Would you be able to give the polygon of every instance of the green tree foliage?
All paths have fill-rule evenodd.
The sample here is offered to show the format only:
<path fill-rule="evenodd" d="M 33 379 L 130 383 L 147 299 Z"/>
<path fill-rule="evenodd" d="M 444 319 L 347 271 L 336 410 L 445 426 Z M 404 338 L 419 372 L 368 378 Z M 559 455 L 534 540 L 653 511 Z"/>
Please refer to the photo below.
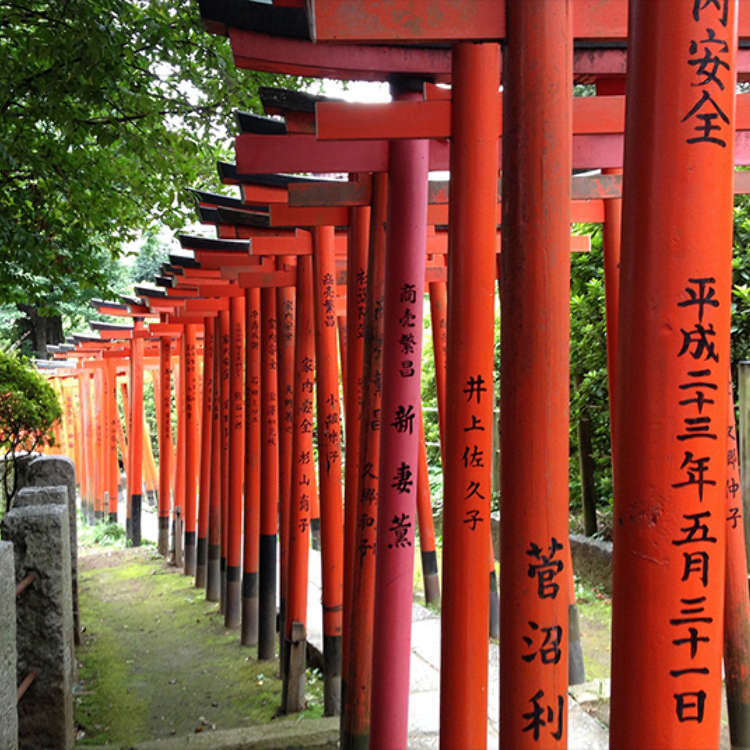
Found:
<path fill-rule="evenodd" d="M 609 407 L 606 362 L 606 322 L 601 225 L 578 225 L 577 231 L 592 236 L 591 253 L 572 255 L 571 268 L 571 430 L 570 490 L 571 506 L 576 516 L 580 510 L 581 487 L 576 430 L 577 421 L 585 411 L 591 421 L 597 504 L 606 516 L 611 508 L 612 497 L 611 450 L 609 431 Z M 737 363 L 744 359 L 750 359 L 750 195 L 737 195 L 735 199 L 734 218 L 731 347 L 731 370 L 736 393 Z"/>
<path fill-rule="evenodd" d="M 571 255 L 571 278 L 570 323 L 571 328 L 570 355 L 571 400 L 570 405 L 570 505 L 577 513 L 581 506 L 581 480 L 579 464 L 577 426 L 580 419 L 588 419 L 591 429 L 591 435 L 595 488 L 598 504 L 605 508 L 611 505 L 612 486 L 606 336 L 605 296 L 602 239 L 602 227 L 598 224 L 580 224 L 575 227 L 576 232 L 591 236 L 591 252 Z"/>
<path fill-rule="evenodd" d="M 750 195 L 736 195 L 735 199 L 734 216 L 733 251 L 732 323 L 731 332 L 731 370 L 736 396 L 737 366 L 740 361 L 750 359 Z"/>
<path fill-rule="evenodd" d="M 145 234 L 143 243 L 135 258 L 130 275 L 131 282 L 135 284 L 146 281 L 152 282 L 155 275 L 159 274 L 161 265 L 169 260 L 169 247 L 160 242 L 155 230 L 148 230 Z"/>
<path fill-rule="evenodd" d="M 0 447 L 4 453 L 3 488 L 8 507 L 15 492 L 15 481 L 14 460 L 18 452 L 30 452 L 42 446 L 54 443 L 53 426 L 62 413 L 56 394 L 47 380 L 17 355 L 0 350 Z"/>
<path fill-rule="evenodd" d="M 0 258 L 0 299 L 7 303 L 21 302 L 59 313 L 60 302 L 103 293 L 109 284 L 111 269 L 108 259 L 120 255 L 122 244 L 157 221 L 174 228 L 184 224 L 189 199 L 183 188 L 195 185 L 216 188 L 215 158 L 226 155 L 227 134 L 235 108 L 258 110 L 257 90 L 260 85 L 295 85 L 297 80 L 236 69 L 228 42 L 203 30 L 196 3 L 175 3 L 170 0 L 0 0 Z"/>

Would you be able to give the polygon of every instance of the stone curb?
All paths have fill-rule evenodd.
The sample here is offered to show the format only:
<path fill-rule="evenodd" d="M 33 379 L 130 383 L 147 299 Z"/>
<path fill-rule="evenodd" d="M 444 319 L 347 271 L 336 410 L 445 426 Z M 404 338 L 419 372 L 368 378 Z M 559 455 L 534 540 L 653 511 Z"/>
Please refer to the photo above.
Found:
<path fill-rule="evenodd" d="M 236 729 L 207 731 L 202 733 L 147 741 L 133 745 L 125 745 L 87 746 L 87 750 L 181 750 L 185 748 L 192 750 L 307 750 L 315 748 L 333 749 L 338 748 L 339 736 L 339 717 L 330 718 L 281 720 L 254 727 Z"/>

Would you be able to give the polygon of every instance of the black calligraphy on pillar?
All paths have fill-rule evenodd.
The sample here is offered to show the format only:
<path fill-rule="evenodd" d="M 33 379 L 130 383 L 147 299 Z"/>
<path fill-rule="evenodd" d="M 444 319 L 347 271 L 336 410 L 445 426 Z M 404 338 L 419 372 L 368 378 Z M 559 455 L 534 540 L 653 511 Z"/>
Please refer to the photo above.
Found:
<path fill-rule="evenodd" d="M 531 708 L 527 713 L 522 714 L 522 718 L 528 720 L 528 724 L 522 728 L 522 732 L 531 732 L 534 740 L 539 741 L 542 729 L 546 729 L 554 740 L 561 740 L 563 732 L 563 712 L 566 706 L 563 695 L 558 695 L 552 705 L 545 705 L 541 702 L 544 697 L 544 691 L 540 689 L 530 698 Z"/>
<path fill-rule="evenodd" d="M 325 273 L 321 280 L 321 302 L 323 314 L 323 324 L 327 327 L 334 327 L 336 322 L 336 305 L 335 282 L 334 276 L 330 273 Z"/>
<path fill-rule="evenodd" d="M 556 664 L 560 661 L 562 654 L 562 642 L 563 630 L 561 626 L 555 625 L 548 627 L 544 627 L 533 621 L 529 620 L 528 625 L 531 635 L 523 637 L 524 644 L 531 650 L 520 657 L 527 662 L 533 662 L 538 655 L 542 664 Z M 542 643 L 537 642 L 541 635 Z"/>
<path fill-rule="evenodd" d="M 401 513 L 393 516 L 389 530 L 391 537 L 391 541 L 388 545 L 389 548 L 398 548 L 411 547 L 412 543 L 409 536 L 412 525 L 409 514 Z"/>
<path fill-rule="evenodd" d="M 732 133 L 730 113 L 714 98 L 728 87 L 733 89 L 734 81 L 729 63 L 730 51 L 727 34 L 729 0 L 694 0 L 692 11 L 694 34 L 688 45 L 687 62 L 693 80 L 691 84 L 696 90 L 696 99 L 681 121 L 690 125 L 689 136 L 685 139 L 688 144 L 706 143 L 725 148 Z"/>
<path fill-rule="evenodd" d="M 716 467 L 704 441 L 716 441 L 719 437 L 715 424 L 719 418 L 716 401 L 719 384 L 716 365 L 720 359 L 716 341 L 717 333 L 712 316 L 721 306 L 714 277 L 697 274 L 688 278 L 676 307 L 690 314 L 690 323 L 678 327 L 676 357 L 686 367 L 678 385 L 677 404 L 680 408 L 681 425 L 674 437 L 679 445 L 685 445 L 675 454 L 681 456 L 675 466 L 677 476 L 670 486 L 680 492 L 683 522 L 671 544 L 680 550 L 681 559 L 677 588 L 679 595 L 679 609 L 670 613 L 669 623 L 673 631 L 672 644 L 674 648 L 668 675 L 675 680 L 674 715 L 678 722 L 703 722 L 706 694 L 699 682 L 709 674 L 710 668 L 705 659 L 705 646 L 711 642 L 713 617 L 707 612 L 711 569 L 711 550 L 718 540 L 712 529 L 712 511 L 701 507 L 708 497 L 714 498 L 716 489 L 724 485 L 726 474 L 721 477 L 721 467 Z M 726 70 L 718 54 L 728 50 L 712 28 L 703 28 L 704 33 L 691 44 L 691 64 L 696 74 L 695 86 L 703 91 L 690 116 L 711 107 L 710 87 L 724 88 L 720 77 Z M 714 14 L 721 9 L 717 3 L 696 0 L 695 11 L 699 16 L 713 9 Z M 714 117 L 704 120 L 713 129 L 719 129 L 720 125 L 712 125 Z M 714 137 L 705 139 L 715 143 Z"/>
<path fill-rule="evenodd" d="M 537 593 L 540 598 L 556 598 L 559 590 L 559 584 L 554 580 L 564 568 L 563 560 L 557 558 L 557 553 L 565 547 L 553 536 L 546 552 L 534 542 L 530 542 L 529 547 L 526 551 L 526 555 L 532 558 L 527 571 L 528 577 L 537 579 Z"/>

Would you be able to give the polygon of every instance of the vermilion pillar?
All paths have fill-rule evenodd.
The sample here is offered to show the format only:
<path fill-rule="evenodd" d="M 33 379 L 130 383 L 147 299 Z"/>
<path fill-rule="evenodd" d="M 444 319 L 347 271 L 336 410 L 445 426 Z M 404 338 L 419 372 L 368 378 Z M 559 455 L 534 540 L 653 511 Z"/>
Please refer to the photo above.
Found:
<path fill-rule="evenodd" d="M 567 647 L 568 593 L 563 560 L 568 541 L 569 256 L 572 126 L 572 3 L 568 0 L 538 0 L 506 4 L 506 42 L 503 69 L 503 161 L 501 302 L 502 306 L 501 438 L 502 470 L 500 686 L 500 719 L 502 747 L 567 747 Z"/>
<path fill-rule="evenodd" d="M 419 426 L 422 325 L 427 208 L 428 142 L 422 140 L 391 141 L 389 148 L 389 200 L 384 312 L 382 419 L 376 569 L 370 747 L 375 748 L 405 748 L 407 743 L 412 590 Z M 402 99 L 418 99 L 421 94 L 403 93 Z"/>
<path fill-rule="evenodd" d="M 184 548 L 184 575 L 194 575 L 196 563 L 196 494 L 199 472 L 200 412 L 201 407 L 198 390 L 198 337 L 203 325 L 191 324 L 185 326 L 184 348 L 185 402 L 185 454 L 184 515 L 185 525 Z"/>
<path fill-rule="evenodd" d="M 143 437 L 143 410 L 144 340 L 142 336 L 144 332 L 143 320 L 136 317 L 134 321 L 133 338 L 131 342 L 130 375 L 129 383 L 130 407 L 129 422 L 130 428 L 128 437 L 129 447 L 128 455 L 129 459 L 129 469 L 128 476 L 130 492 L 129 497 L 131 526 L 130 540 L 134 546 L 139 546 L 141 542 L 142 467 L 143 453 L 142 447 Z"/>
<path fill-rule="evenodd" d="M 81 458 L 82 459 L 80 468 L 82 509 L 88 522 L 91 523 L 93 519 L 92 509 L 90 499 L 89 467 L 90 461 L 88 440 L 90 407 L 89 392 L 89 384 L 90 376 L 87 370 L 82 370 L 78 376 L 79 397 Z"/>
<path fill-rule="evenodd" d="M 341 746 L 346 750 L 369 747 L 375 566 L 375 546 L 377 533 L 378 477 L 380 449 L 382 361 L 383 339 L 383 310 L 387 205 L 387 174 L 381 173 L 373 176 L 371 223 L 363 355 L 362 398 L 362 413 L 359 436 L 349 434 L 348 441 L 358 439 L 360 443 L 354 530 L 354 557 L 349 578 L 351 582 L 351 612 L 344 638 L 350 639 L 342 683 L 342 717 Z"/>
<path fill-rule="evenodd" d="M 260 289 L 250 288 L 245 291 L 246 317 L 246 359 L 245 404 L 246 414 L 245 437 L 244 527 L 241 644 L 251 646 L 258 645 L 258 582 L 260 514 L 261 430 L 260 393 L 261 384 L 260 355 Z"/>
<path fill-rule="evenodd" d="M 199 588 L 205 588 L 206 584 L 209 516 L 211 481 L 212 412 L 214 369 L 214 343 L 216 319 L 212 317 L 206 317 L 204 325 L 204 341 L 203 374 L 200 462 L 199 500 L 196 559 L 195 585 Z"/>
<path fill-rule="evenodd" d="M 242 583 L 241 576 L 242 554 L 242 497 L 244 481 L 245 417 L 244 367 L 245 363 L 245 295 L 230 297 L 230 416 L 229 467 L 229 489 L 227 522 L 228 528 L 228 539 L 226 577 L 227 585 L 225 612 L 225 627 L 230 628 L 239 627 L 241 622 Z"/>
<path fill-rule="evenodd" d="M 221 545 L 222 533 L 221 502 L 224 480 L 222 469 L 222 390 L 221 375 L 222 371 L 221 356 L 222 351 L 220 318 L 215 321 L 214 335 L 213 374 L 213 391 L 211 421 L 211 484 L 209 502 L 209 519 L 207 564 L 206 597 L 208 601 L 219 601 L 221 597 Z"/>
<path fill-rule="evenodd" d="M 615 370 L 617 347 L 620 269 L 622 220 L 622 198 L 612 198 L 604 200 L 603 247 L 606 309 L 607 342 L 607 361 L 610 414 L 610 435 L 614 436 L 615 428 L 614 402 L 615 398 Z M 598 79 L 596 85 L 597 95 L 625 95 L 625 79 L 616 79 Z M 606 169 L 604 174 L 622 174 L 622 169 Z"/>
<path fill-rule="evenodd" d="M 342 611 L 343 607 L 343 517 L 341 483 L 341 440 L 339 406 L 339 388 L 336 333 L 336 267 L 334 253 L 334 226 L 315 227 L 313 232 L 315 309 L 318 463 L 321 518 L 321 551 L 324 646 L 324 715 L 336 715 L 340 712 Z"/>
<path fill-rule="evenodd" d="M 297 279 L 295 348 L 294 415 L 292 487 L 289 533 L 289 553 L 286 610 L 286 620 L 284 627 L 285 670 L 283 678 L 282 712 L 300 711 L 304 706 L 305 678 L 303 656 L 300 664 L 293 659 L 295 650 L 305 649 L 304 634 L 307 617 L 308 557 L 310 526 L 311 497 L 316 491 L 312 436 L 313 424 L 307 411 L 307 401 L 312 398 L 314 390 L 314 325 L 312 257 L 300 256 L 298 260 Z M 297 664 L 297 670 L 291 668 L 293 664 Z"/>
<path fill-rule="evenodd" d="M 279 465 L 279 522 L 280 556 L 280 611 L 281 633 L 286 619 L 286 603 L 288 579 L 289 541 L 293 455 L 292 450 L 294 415 L 294 353 L 295 331 L 295 287 L 278 287 L 277 293 L 278 343 Z M 279 260 L 280 267 L 297 261 L 289 256 L 282 256 Z M 282 675 L 286 669 L 283 660 L 286 652 L 281 647 L 281 662 Z"/>
<path fill-rule="evenodd" d="M 185 386 L 186 381 L 184 356 L 185 346 L 185 334 L 183 325 L 183 332 L 178 341 L 178 357 L 177 372 L 175 380 L 175 396 L 177 416 L 176 423 L 176 441 L 173 492 L 174 501 L 173 506 L 173 532 L 174 564 L 181 567 L 183 563 L 183 544 L 185 481 L 186 471 L 185 428 L 186 395 Z"/>
<path fill-rule="evenodd" d="M 106 417 L 108 424 L 107 468 L 109 501 L 108 518 L 110 523 L 117 523 L 119 479 L 119 467 L 117 459 L 117 422 L 119 415 L 117 408 L 115 382 L 116 384 L 116 372 L 114 364 L 110 360 L 105 363 L 104 376 L 105 374 L 107 396 L 106 401 Z"/>
<path fill-rule="evenodd" d="M 158 520 L 158 549 L 161 554 L 166 556 L 169 545 L 169 517 L 171 496 L 172 450 L 171 393 L 172 395 L 171 380 L 172 371 L 171 362 L 171 341 L 167 336 L 159 339 L 159 355 L 160 359 L 159 376 L 159 436 L 160 440 L 159 459 L 159 497 Z"/>
<path fill-rule="evenodd" d="M 724 647 L 723 651 L 731 745 L 738 748 L 750 747 L 750 600 L 748 596 L 748 582 L 744 527 L 742 516 L 743 506 L 739 467 L 740 462 L 734 413 L 734 403 L 730 390 L 728 405 L 728 429 L 726 499 L 727 546 L 726 561 Z"/>
<path fill-rule="evenodd" d="M 487 569 L 490 517 L 493 398 L 493 351 L 497 192 L 497 143 L 500 127 L 497 103 L 499 60 L 498 44 L 455 44 L 452 57 L 451 184 L 448 289 L 446 440 L 444 475 L 443 550 L 443 607 L 441 642 L 441 711 L 440 736 L 442 748 L 482 748 L 486 747 L 489 600 L 487 594 Z"/>
<path fill-rule="evenodd" d="M 356 552 L 356 519 L 359 461 L 361 413 L 362 414 L 364 338 L 368 276 L 367 260 L 369 239 L 370 206 L 350 208 L 350 225 L 347 252 L 347 309 L 346 384 L 344 396 L 346 447 L 344 501 L 344 590 L 342 676 L 346 673 L 350 639 L 350 627 L 352 607 L 352 573 Z M 342 683 L 342 701 L 344 687 Z"/>
<path fill-rule="evenodd" d="M 94 469 L 95 485 L 94 513 L 97 521 L 103 520 L 106 506 L 105 495 L 107 474 L 106 472 L 107 466 L 105 462 L 105 446 L 106 438 L 104 434 L 106 421 L 102 405 L 104 393 L 103 372 L 103 364 L 100 360 L 91 364 L 94 366 L 92 383 L 94 387 L 94 401 L 95 405 L 94 414 Z"/>
<path fill-rule="evenodd" d="M 634 0 L 630 3 L 623 199 L 623 224 L 616 390 L 612 683 L 610 748 L 717 748 L 721 707 L 721 671 L 726 523 L 727 382 L 730 317 L 736 40 L 736 3 L 684 0 L 668 3 Z"/>
<path fill-rule="evenodd" d="M 276 292 L 274 288 L 269 287 L 261 290 L 261 508 L 260 523 L 258 659 L 271 659 L 275 658 L 276 630 L 276 545 L 279 487 L 278 464 L 278 408 Z"/>
<path fill-rule="evenodd" d="M 226 574 L 228 539 L 229 467 L 230 413 L 230 377 L 231 345 L 230 318 L 229 309 L 219 311 L 220 350 L 221 422 L 220 440 L 219 445 L 220 449 L 221 493 L 220 497 L 221 519 L 220 525 L 221 533 L 221 559 L 220 563 L 221 583 L 220 612 L 225 613 L 227 579 Z"/>

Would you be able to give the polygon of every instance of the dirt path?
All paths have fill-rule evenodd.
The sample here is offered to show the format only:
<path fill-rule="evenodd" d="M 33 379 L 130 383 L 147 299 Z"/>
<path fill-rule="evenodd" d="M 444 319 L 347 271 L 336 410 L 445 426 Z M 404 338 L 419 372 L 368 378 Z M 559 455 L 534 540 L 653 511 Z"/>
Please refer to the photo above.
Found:
<path fill-rule="evenodd" d="M 103 551 L 81 557 L 80 573 L 83 644 L 78 652 L 80 685 L 75 708 L 81 746 L 111 743 L 129 744 L 148 739 L 253 725 L 272 720 L 278 708 L 281 691 L 277 662 L 256 662 L 256 649 L 240 647 L 238 633 L 225 630 L 217 605 L 206 601 L 203 592 L 194 588 L 191 580 L 165 564 L 152 548 Z M 313 706 L 306 715 L 320 715 L 319 707 Z"/>

